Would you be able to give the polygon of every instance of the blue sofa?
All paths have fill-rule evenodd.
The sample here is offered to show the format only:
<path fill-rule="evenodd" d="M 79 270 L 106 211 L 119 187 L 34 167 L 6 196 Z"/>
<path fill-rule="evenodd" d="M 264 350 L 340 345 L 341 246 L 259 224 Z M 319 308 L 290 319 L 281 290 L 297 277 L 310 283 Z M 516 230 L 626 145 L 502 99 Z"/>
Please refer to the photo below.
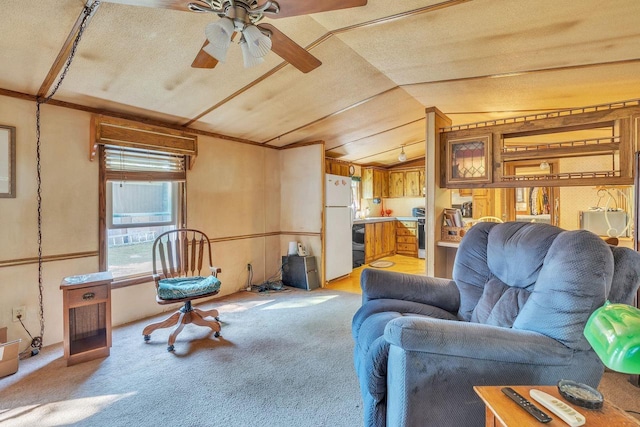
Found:
<path fill-rule="evenodd" d="M 583 335 L 583 329 L 591 313 L 608 299 L 613 302 L 631 303 L 640 282 L 640 254 L 630 249 L 610 246 L 593 233 L 584 230 L 566 231 L 548 224 L 511 222 L 507 223 L 478 223 L 471 228 L 460 243 L 453 269 L 453 280 L 397 273 L 365 268 L 361 277 L 363 304 L 353 317 L 354 361 L 364 402 L 364 426 L 484 426 L 484 406 L 473 390 L 473 385 L 510 385 L 529 384 L 554 385 L 561 379 L 570 379 L 596 387 L 605 369 Z"/>

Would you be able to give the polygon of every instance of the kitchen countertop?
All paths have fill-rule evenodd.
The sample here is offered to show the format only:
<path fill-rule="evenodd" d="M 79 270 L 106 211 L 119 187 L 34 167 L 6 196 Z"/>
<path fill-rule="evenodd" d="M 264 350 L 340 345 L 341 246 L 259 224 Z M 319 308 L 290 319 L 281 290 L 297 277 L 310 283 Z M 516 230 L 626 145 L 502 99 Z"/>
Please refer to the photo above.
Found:
<path fill-rule="evenodd" d="M 371 217 L 364 219 L 355 219 L 352 224 L 362 224 L 378 222 L 395 221 L 395 220 L 406 221 L 417 221 L 419 218 L 424 219 L 424 217 L 403 216 L 395 217 Z"/>

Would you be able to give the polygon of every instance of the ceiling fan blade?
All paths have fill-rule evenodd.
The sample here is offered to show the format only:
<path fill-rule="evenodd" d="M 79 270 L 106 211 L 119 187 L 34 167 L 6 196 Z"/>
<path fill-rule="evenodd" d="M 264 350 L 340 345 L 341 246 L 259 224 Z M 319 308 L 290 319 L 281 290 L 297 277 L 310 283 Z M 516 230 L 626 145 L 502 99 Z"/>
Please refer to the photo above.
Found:
<path fill-rule="evenodd" d="M 195 1 L 191 0 L 102 0 L 102 2 L 113 3 L 136 6 L 142 6 L 147 7 L 169 9 L 185 11 L 189 11 L 188 4 Z"/>
<path fill-rule="evenodd" d="M 320 1 L 316 0 L 276 0 L 280 7 L 279 13 L 275 14 L 268 14 L 268 18 L 281 18 L 322 12 L 348 8 L 363 6 L 367 4 L 367 0 L 324 0 Z"/>
<path fill-rule="evenodd" d="M 272 25 L 266 23 L 262 23 L 257 26 L 271 32 L 272 47 L 272 51 L 286 61 L 304 73 L 308 73 L 322 64 L 320 61 Z"/>
<path fill-rule="evenodd" d="M 191 66 L 193 68 L 201 68 L 210 69 L 215 68 L 219 61 L 204 51 L 203 48 L 210 43 L 206 39 L 202 47 L 195 58 Z"/>

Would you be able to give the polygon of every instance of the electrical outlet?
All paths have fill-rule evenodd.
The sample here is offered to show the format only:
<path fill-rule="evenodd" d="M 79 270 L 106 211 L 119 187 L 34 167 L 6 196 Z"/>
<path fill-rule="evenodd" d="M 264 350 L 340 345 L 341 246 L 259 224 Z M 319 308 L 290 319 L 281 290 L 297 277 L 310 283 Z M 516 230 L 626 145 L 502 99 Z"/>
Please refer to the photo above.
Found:
<path fill-rule="evenodd" d="M 14 307 L 12 311 L 13 313 L 13 321 L 18 323 L 19 319 L 19 318 L 24 321 L 26 317 L 26 310 L 25 306 L 17 306 L 19 307 Z"/>

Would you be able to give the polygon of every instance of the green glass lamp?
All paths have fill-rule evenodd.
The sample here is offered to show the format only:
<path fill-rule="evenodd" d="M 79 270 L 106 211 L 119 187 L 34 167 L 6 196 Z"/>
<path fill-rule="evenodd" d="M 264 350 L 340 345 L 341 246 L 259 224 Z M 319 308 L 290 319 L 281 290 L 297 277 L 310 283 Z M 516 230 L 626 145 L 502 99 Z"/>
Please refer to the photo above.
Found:
<path fill-rule="evenodd" d="M 640 374 L 640 309 L 624 304 L 614 304 L 607 301 L 604 305 L 592 313 L 585 327 L 584 335 L 605 366 L 615 371 L 628 374 Z"/>

